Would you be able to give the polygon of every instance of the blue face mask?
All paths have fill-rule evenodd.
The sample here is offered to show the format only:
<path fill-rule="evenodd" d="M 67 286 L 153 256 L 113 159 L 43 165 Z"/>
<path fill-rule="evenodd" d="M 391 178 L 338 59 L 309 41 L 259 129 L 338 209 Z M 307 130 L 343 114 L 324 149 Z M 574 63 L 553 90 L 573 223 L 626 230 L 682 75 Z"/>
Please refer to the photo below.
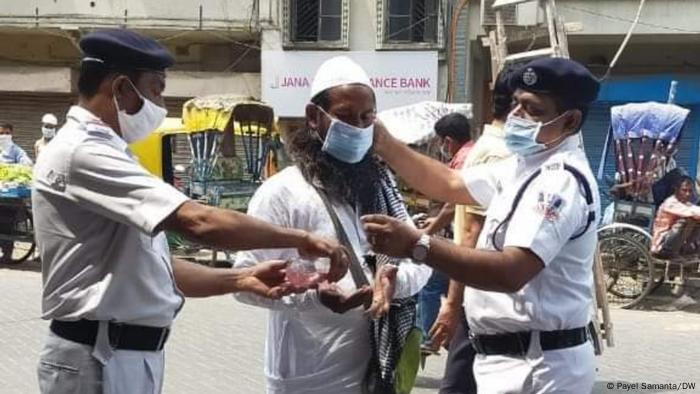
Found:
<path fill-rule="evenodd" d="M 374 123 L 365 128 L 360 128 L 353 126 L 333 117 L 321 108 L 317 107 L 331 119 L 331 123 L 326 134 L 326 137 L 321 150 L 337 159 L 346 163 L 353 164 L 360 162 L 365 156 L 373 144 L 374 127 Z"/>
<path fill-rule="evenodd" d="M 537 142 L 537 138 L 542 128 L 556 121 L 566 114 L 566 111 L 557 117 L 546 123 L 537 122 L 510 114 L 508 117 L 504 126 L 505 142 L 508 149 L 513 153 L 525 156 L 535 154 L 543 151 L 547 149 L 547 145 L 554 143 L 566 137 L 565 134 L 546 144 Z"/>

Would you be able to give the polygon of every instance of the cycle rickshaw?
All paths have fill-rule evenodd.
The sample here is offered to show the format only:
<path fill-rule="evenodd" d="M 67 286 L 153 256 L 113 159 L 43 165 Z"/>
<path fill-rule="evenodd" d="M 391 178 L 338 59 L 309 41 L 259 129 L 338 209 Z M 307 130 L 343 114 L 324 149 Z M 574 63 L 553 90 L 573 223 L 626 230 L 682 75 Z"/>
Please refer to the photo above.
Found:
<path fill-rule="evenodd" d="M 689 111 L 677 105 L 650 102 L 646 103 L 635 103 L 611 107 L 611 132 L 615 161 L 615 183 L 611 189 L 612 201 L 612 220 L 598 229 L 598 259 L 604 275 L 603 282 L 608 301 L 619 305 L 623 308 L 632 308 L 664 283 L 684 285 L 689 273 L 700 261 L 698 257 L 687 256 L 669 259 L 656 258 L 651 252 L 652 229 L 657 208 L 668 195 L 655 195 L 655 184 L 676 167 L 674 158 Z"/>
<path fill-rule="evenodd" d="M 245 212 L 251 198 L 264 179 L 276 173 L 281 152 L 280 136 L 276 126 L 273 108 L 263 103 L 250 98 L 232 95 L 215 95 L 194 98 L 183 104 L 182 119 L 170 118 L 146 140 L 131 146 L 142 165 L 155 175 L 174 185 L 193 199 L 212 206 Z M 191 244 L 177 235 L 168 234 L 173 250 L 180 250 L 189 255 L 200 249 L 199 245 Z M 212 263 L 217 263 L 217 251 L 212 251 Z"/>

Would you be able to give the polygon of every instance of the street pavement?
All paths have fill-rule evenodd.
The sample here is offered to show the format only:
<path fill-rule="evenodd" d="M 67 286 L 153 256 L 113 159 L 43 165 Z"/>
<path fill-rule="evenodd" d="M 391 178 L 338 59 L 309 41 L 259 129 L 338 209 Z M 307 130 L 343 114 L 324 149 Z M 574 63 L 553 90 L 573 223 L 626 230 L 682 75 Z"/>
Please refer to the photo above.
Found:
<path fill-rule="evenodd" d="M 178 318 L 166 354 L 167 362 L 164 394 L 215 394 L 219 393 L 244 394 L 264 393 L 263 352 L 266 321 L 266 311 L 241 304 L 228 295 L 206 299 L 189 299 Z M 612 310 L 615 327 L 616 347 L 607 349 L 599 360 L 599 372 L 594 393 L 658 393 L 675 392 L 700 393 L 700 315 L 690 307 L 690 311 Z M 40 296 L 41 276 L 35 263 L 28 263 L 20 268 L 0 268 L 0 291 L 4 299 L 0 304 L 0 387 L 0 394 L 38 393 L 35 370 L 38 355 L 48 324 L 40 319 Z M 436 393 L 445 360 L 444 356 L 428 358 L 426 369 L 419 374 L 416 394 Z M 677 390 L 657 388 L 642 389 L 642 383 L 660 385 L 695 383 L 696 389 Z M 606 388 L 612 383 L 613 390 Z"/>

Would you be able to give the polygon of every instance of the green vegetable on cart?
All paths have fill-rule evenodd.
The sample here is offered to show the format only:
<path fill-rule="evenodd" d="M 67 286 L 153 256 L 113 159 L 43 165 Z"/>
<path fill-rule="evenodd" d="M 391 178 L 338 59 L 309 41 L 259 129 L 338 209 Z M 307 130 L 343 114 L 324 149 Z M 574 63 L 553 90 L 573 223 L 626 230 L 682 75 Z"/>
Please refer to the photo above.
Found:
<path fill-rule="evenodd" d="M 30 187 L 32 183 L 32 168 L 27 166 L 12 164 L 0 164 L 0 183 L 13 184 L 17 186 L 21 186 Z"/>

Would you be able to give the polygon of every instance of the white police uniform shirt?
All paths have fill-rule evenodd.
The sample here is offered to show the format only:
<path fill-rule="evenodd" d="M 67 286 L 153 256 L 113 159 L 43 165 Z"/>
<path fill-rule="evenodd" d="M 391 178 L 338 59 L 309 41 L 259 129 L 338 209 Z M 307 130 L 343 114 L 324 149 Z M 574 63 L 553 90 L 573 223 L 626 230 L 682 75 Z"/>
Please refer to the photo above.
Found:
<path fill-rule="evenodd" d="M 43 152 L 34 168 L 34 192 L 32 198 L 36 235 L 42 259 L 44 288 L 42 308 L 44 319 L 73 320 L 82 319 L 105 320 L 159 327 L 168 327 L 185 299 L 175 287 L 167 241 L 164 232 L 154 233 L 158 225 L 188 199 L 176 189 L 150 174 L 131 156 L 126 143 L 108 126 L 85 109 L 74 105 L 67 114 L 67 123 Z"/>
<path fill-rule="evenodd" d="M 320 302 L 317 292 L 309 291 L 302 294 L 291 295 L 278 300 L 270 300 L 248 293 L 239 292 L 234 295 L 241 302 L 270 309 L 265 354 L 265 370 L 268 394 L 361 394 L 363 381 L 371 355 L 368 318 L 361 307 L 342 314 L 334 313 Z M 267 180 L 256 192 L 249 205 L 248 215 L 285 227 L 302 229 L 330 239 L 337 239 L 336 232 L 330 217 L 317 191 L 306 181 L 297 167 L 293 166 L 285 169 Z M 359 215 L 348 205 L 331 201 L 369 281 L 373 279 L 369 267 L 364 264 L 363 256 L 372 250 L 367 241 Z M 403 260 L 398 266 L 395 293 L 396 299 L 414 295 L 426 284 L 432 272 L 430 267 Z M 299 256 L 294 249 L 268 249 L 240 252 L 235 263 L 236 268 L 250 267 L 262 261 L 283 260 Z M 336 285 L 348 295 L 357 290 L 349 271 Z"/>
<path fill-rule="evenodd" d="M 163 232 L 155 233 L 157 226 L 189 198 L 149 173 L 135 161 L 126 144 L 110 127 L 84 108 L 73 106 L 68 113 L 66 124 L 42 153 L 34 169 L 33 213 L 37 243 L 41 254 L 43 283 L 42 318 L 70 321 L 82 319 L 117 322 L 159 327 L 168 327 L 185 300 L 175 285 L 167 241 Z M 111 389 L 120 392 L 142 392 L 142 387 L 155 387 L 154 392 L 158 391 L 161 383 L 163 358 L 162 352 L 139 352 L 112 350 L 106 338 L 106 324 L 102 323 L 92 355 L 105 366 L 103 381 L 106 392 Z"/>
<path fill-rule="evenodd" d="M 465 185 L 473 197 L 483 206 L 488 206 L 484 227 L 477 244 L 480 249 L 495 250 L 491 237 L 498 225 L 510 212 L 515 195 L 525 181 L 538 169 L 542 168 L 542 172 L 527 188 L 505 231 L 495 239 L 503 247 L 518 247 L 528 249 L 539 257 L 544 265 L 544 269 L 520 290 L 514 293 L 490 292 L 467 287 L 465 291 L 465 309 L 470 328 L 474 334 L 499 334 L 523 331 L 548 331 L 585 327 L 589 321 L 592 304 L 592 262 L 597 240 L 595 223 L 591 224 L 583 235 L 573 240 L 586 227 L 589 211 L 594 210 L 597 218 L 600 214 L 598 189 L 584 152 L 578 146 L 578 136 L 571 136 L 553 150 L 526 157 L 516 155 L 503 161 L 463 170 Z M 527 360 L 513 357 L 479 355 L 475 364 L 475 374 L 480 391 L 491 393 L 542 392 L 585 392 L 588 384 L 592 386 L 594 378 L 593 351 L 590 343 L 571 348 L 542 352 L 537 335 L 533 335 L 533 342 Z M 594 199 L 593 207 L 587 205 L 583 188 L 573 175 L 563 168 L 563 162 L 577 169 L 588 179 Z"/>

